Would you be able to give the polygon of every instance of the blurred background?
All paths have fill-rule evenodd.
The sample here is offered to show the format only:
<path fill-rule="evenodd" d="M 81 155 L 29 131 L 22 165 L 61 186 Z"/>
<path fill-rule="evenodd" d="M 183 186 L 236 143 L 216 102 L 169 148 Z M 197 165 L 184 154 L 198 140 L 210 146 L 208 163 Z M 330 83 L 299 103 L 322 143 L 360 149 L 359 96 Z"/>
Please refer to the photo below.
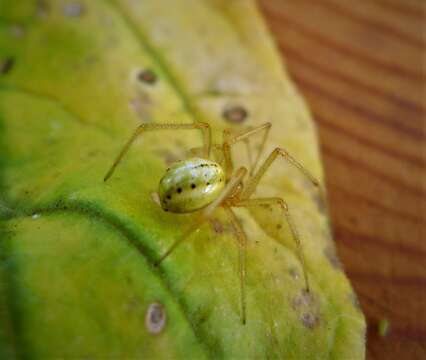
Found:
<path fill-rule="evenodd" d="M 327 181 L 332 220 L 339 254 L 358 296 L 368 322 L 368 359 L 426 359 L 426 233 L 425 229 L 426 153 L 425 137 L 426 99 L 425 81 L 426 77 L 426 2 L 421 0 L 286 0 L 258 0 L 264 14 L 287 64 L 289 72 L 308 102 L 318 126 Z M 390 325 L 387 336 L 380 336 L 377 328 L 379 321 L 387 319 Z"/>

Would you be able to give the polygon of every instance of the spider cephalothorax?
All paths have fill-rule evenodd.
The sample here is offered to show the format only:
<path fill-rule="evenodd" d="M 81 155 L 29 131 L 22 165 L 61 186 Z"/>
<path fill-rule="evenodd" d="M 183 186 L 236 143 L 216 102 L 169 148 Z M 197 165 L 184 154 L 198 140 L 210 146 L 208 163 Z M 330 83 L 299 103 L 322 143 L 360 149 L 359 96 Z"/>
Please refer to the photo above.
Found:
<path fill-rule="evenodd" d="M 204 222 L 210 219 L 215 209 L 220 206 L 225 210 L 234 228 L 234 233 L 240 247 L 239 265 L 241 294 L 241 318 L 244 325 L 246 320 L 245 299 L 245 279 L 246 267 L 245 254 L 247 239 L 246 235 L 239 221 L 232 208 L 239 207 L 253 207 L 269 205 L 274 205 L 280 208 L 287 221 L 297 246 L 297 253 L 303 269 L 305 288 L 309 292 L 309 282 L 301 246 L 301 242 L 289 212 L 287 204 L 280 197 L 268 198 L 251 198 L 263 176 L 277 157 L 282 157 L 302 172 L 315 186 L 319 186 L 318 181 L 300 164 L 282 148 L 275 148 L 257 170 L 257 165 L 271 127 L 269 122 L 236 135 L 231 135 L 231 130 L 224 130 L 224 143 L 214 146 L 223 153 L 223 161 L 218 163 L 211 159 L 211 132 L 210 127 L 207 123 L 184 124 L 154 124 L 150 123 L 140 125 L 125 145 L 105 177 L 104 182 L 110 177 L 135 139 L 144 131 L 165 130 L 187 130 L 198 129 L 202 131 L 204 143 L 202 156 L 176 162 L 168 168 L 159 183 L 159 194 L 160 204 L 163 210 L 178 213 L 200 212 L 200 219 L 189 227 L 182 237 L 178 238 L 162 256 L 157 260 L 157 266 L 184 240 L 200 227 Z M 244 183 L 243 181 L 249 171 L 244 167 L 239 167 L 234 171 L 230 148 L 234 144 L 241 141 L 245 141 L 251 136 L 264 130 L 264 135 L 257 155 L 250 169 L 250 178 Z"/>

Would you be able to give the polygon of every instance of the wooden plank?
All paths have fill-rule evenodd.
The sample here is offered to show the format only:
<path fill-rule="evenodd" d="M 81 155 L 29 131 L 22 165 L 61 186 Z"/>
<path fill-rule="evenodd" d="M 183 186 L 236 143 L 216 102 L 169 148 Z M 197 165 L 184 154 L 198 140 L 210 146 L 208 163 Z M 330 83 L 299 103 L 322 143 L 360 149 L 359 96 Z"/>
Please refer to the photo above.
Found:
<path fill-rule="evenodd" d="M 426 215 L 426 65 L 426 2 L 416 0 L 376 0 L 367 2 L 327 0 L 318 1 L 308 0 L 260 0 L 260 6 L 275 37 L 289 70 L 308 102 L 318 125 L 326 172 L 332 220 L 339 253 L 357 293 L 369 323 L 368 336 L 368 359 L 415 359 L 426 358 Z M 377 321 L 387 318 L 391 324 L 390 334 L 382 339 L 377 333 Z"/>

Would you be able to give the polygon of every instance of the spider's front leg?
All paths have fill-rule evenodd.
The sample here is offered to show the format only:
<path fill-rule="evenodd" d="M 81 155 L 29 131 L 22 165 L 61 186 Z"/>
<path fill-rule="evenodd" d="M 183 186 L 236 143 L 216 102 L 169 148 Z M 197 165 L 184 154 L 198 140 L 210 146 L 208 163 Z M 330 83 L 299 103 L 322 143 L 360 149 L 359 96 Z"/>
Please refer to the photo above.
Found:
<path fill-rule="evenodd" d="M 124 146 L 118 155 L 116 159 L 104 178 L 104 181 L 106 181 L 110 178 L 118 164 L 120 163 L 124 156 L 128 151 L 130 147 L 139 135 L 146 131 L 163 130 L 189 130 L 198 129 L 202 131 L 203 135 L 203 156 L 207 159 L 209 159 L 211 150 L 211 131 L 210 126 L 206 123 L 199 122 L 192 124 L 151 124 L 153 123 L 143 124 L 139 125 L 131 137 Z"/>

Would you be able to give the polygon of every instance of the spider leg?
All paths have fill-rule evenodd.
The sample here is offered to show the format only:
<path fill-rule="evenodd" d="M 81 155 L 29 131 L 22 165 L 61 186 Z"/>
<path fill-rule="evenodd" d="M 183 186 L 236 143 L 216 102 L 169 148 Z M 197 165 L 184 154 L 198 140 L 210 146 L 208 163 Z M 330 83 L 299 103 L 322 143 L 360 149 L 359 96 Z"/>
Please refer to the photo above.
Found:
<path fill-rule="evenodd" d="M 240 141 L 244 141 L 248 147 L 248 138 L 264 130 L 264 135 L 259 149 L 253 163 L 251 157 L 251 152 L 248 153 L 250 164 L 250 175 L 252 175 L 257 165 L 264 148 L 271 127 L 271 123 L 266 123 L 261 125 L 245 131 L 237 135 L 231 135 L 231 129 L 225 129 L 223 133 L 223 150 L 225 161 L 225 169 L 227 174 L 231 174 L 233 169 L 230 147 Z"/>
<path fill-rule="evenodd" d="M 246 151 L 247 151 L 249 165 L 248 166 L 250 170 L 250 175 L 251 175 L 254 168 L 254 164 L 253 160 L 252 151 L 250 143 L 249 138 L 247 138 L 243 140 L 243 141 L 246 147 Z"/>
<path fill-rule="evenodd" d="M 246 299 L 245 295 L 246 263 L 246 255 L 247 241 L 247 237 L 241 225 L 241 224 L 233 210 L 229 206 L 224 206 L 224 208 L 231 220 L 239 246 L 239 264 L 240 286 L 240 299 L 242 318 L 242 323 L 245 324 L 246 322 Z"/>
<path fill-rule="evenodd" d="M 323 196 L 323 192 L 320 186 L 319 181 L 314 178 L 306 168 L 305 168 L 290 155 L 285 149 L 281 148 L 275 148 L 268 157 L 260 167 L 253 177 L 249 180 L 246 186 L 241 195 L 241 199 L 248 199 L 253 194 L 257 187 L 261 179 L 277 157 L 280 156 L 298 169 L 303 175 L 309 179 L 312 184 L 320 190 L 321 196 Z"/>
<path fill-rule="evenodd" d="M 290 229 L 293 239 L 296 242 L 297 256 L 302 266 L 303 274 L 305 283 L 306 291 L 310 291 L 309 281 L 306 266 L 301 240 L 295 224 L 289 210 L 287 203 L 283 199 L 279 198 L 259 198 L 255 199 L 249 199 L 239 200 L 231 205 L 233 207 L 243 207 L 247 208 L 252 207 L 258 207 L 268 205 L 278 205 L 281 209 L 285 217 Z"/>
<path fill-rule="evenodd" d="M 153 123 L 142 124 L 138 126 L 133 134 L 121 150 L 113 164 L 105 176 L 103 181 L 106 181 L 110 178 L 118 164 L 119 164 L 124 156 L 128 151 L 130 147 L 137 137 L 146 131 L 163 130 L 185 130 L 200 129 L 203 134 L 203 140 L 204 144 L 203 149 L 203 153 L 206 159 L 210 158 L 211 144 L 211 131 L 210 126 L 206 123 L 197 122 L 193 124 L 151 124 Z"/>
<path fill-rule="evenodd" d="M 156 266 L 160 265 L 162 261 L 172 253 L 177 246 L 189 237 L 193 233 L 199 229 L 203 224 L 205 220 L 206 219 L 202 218 L 197 221 L 188 229 L 184 232 L 182 236 L 177 239 L 168 249 L 155 263 L 154 265 Z"/>

